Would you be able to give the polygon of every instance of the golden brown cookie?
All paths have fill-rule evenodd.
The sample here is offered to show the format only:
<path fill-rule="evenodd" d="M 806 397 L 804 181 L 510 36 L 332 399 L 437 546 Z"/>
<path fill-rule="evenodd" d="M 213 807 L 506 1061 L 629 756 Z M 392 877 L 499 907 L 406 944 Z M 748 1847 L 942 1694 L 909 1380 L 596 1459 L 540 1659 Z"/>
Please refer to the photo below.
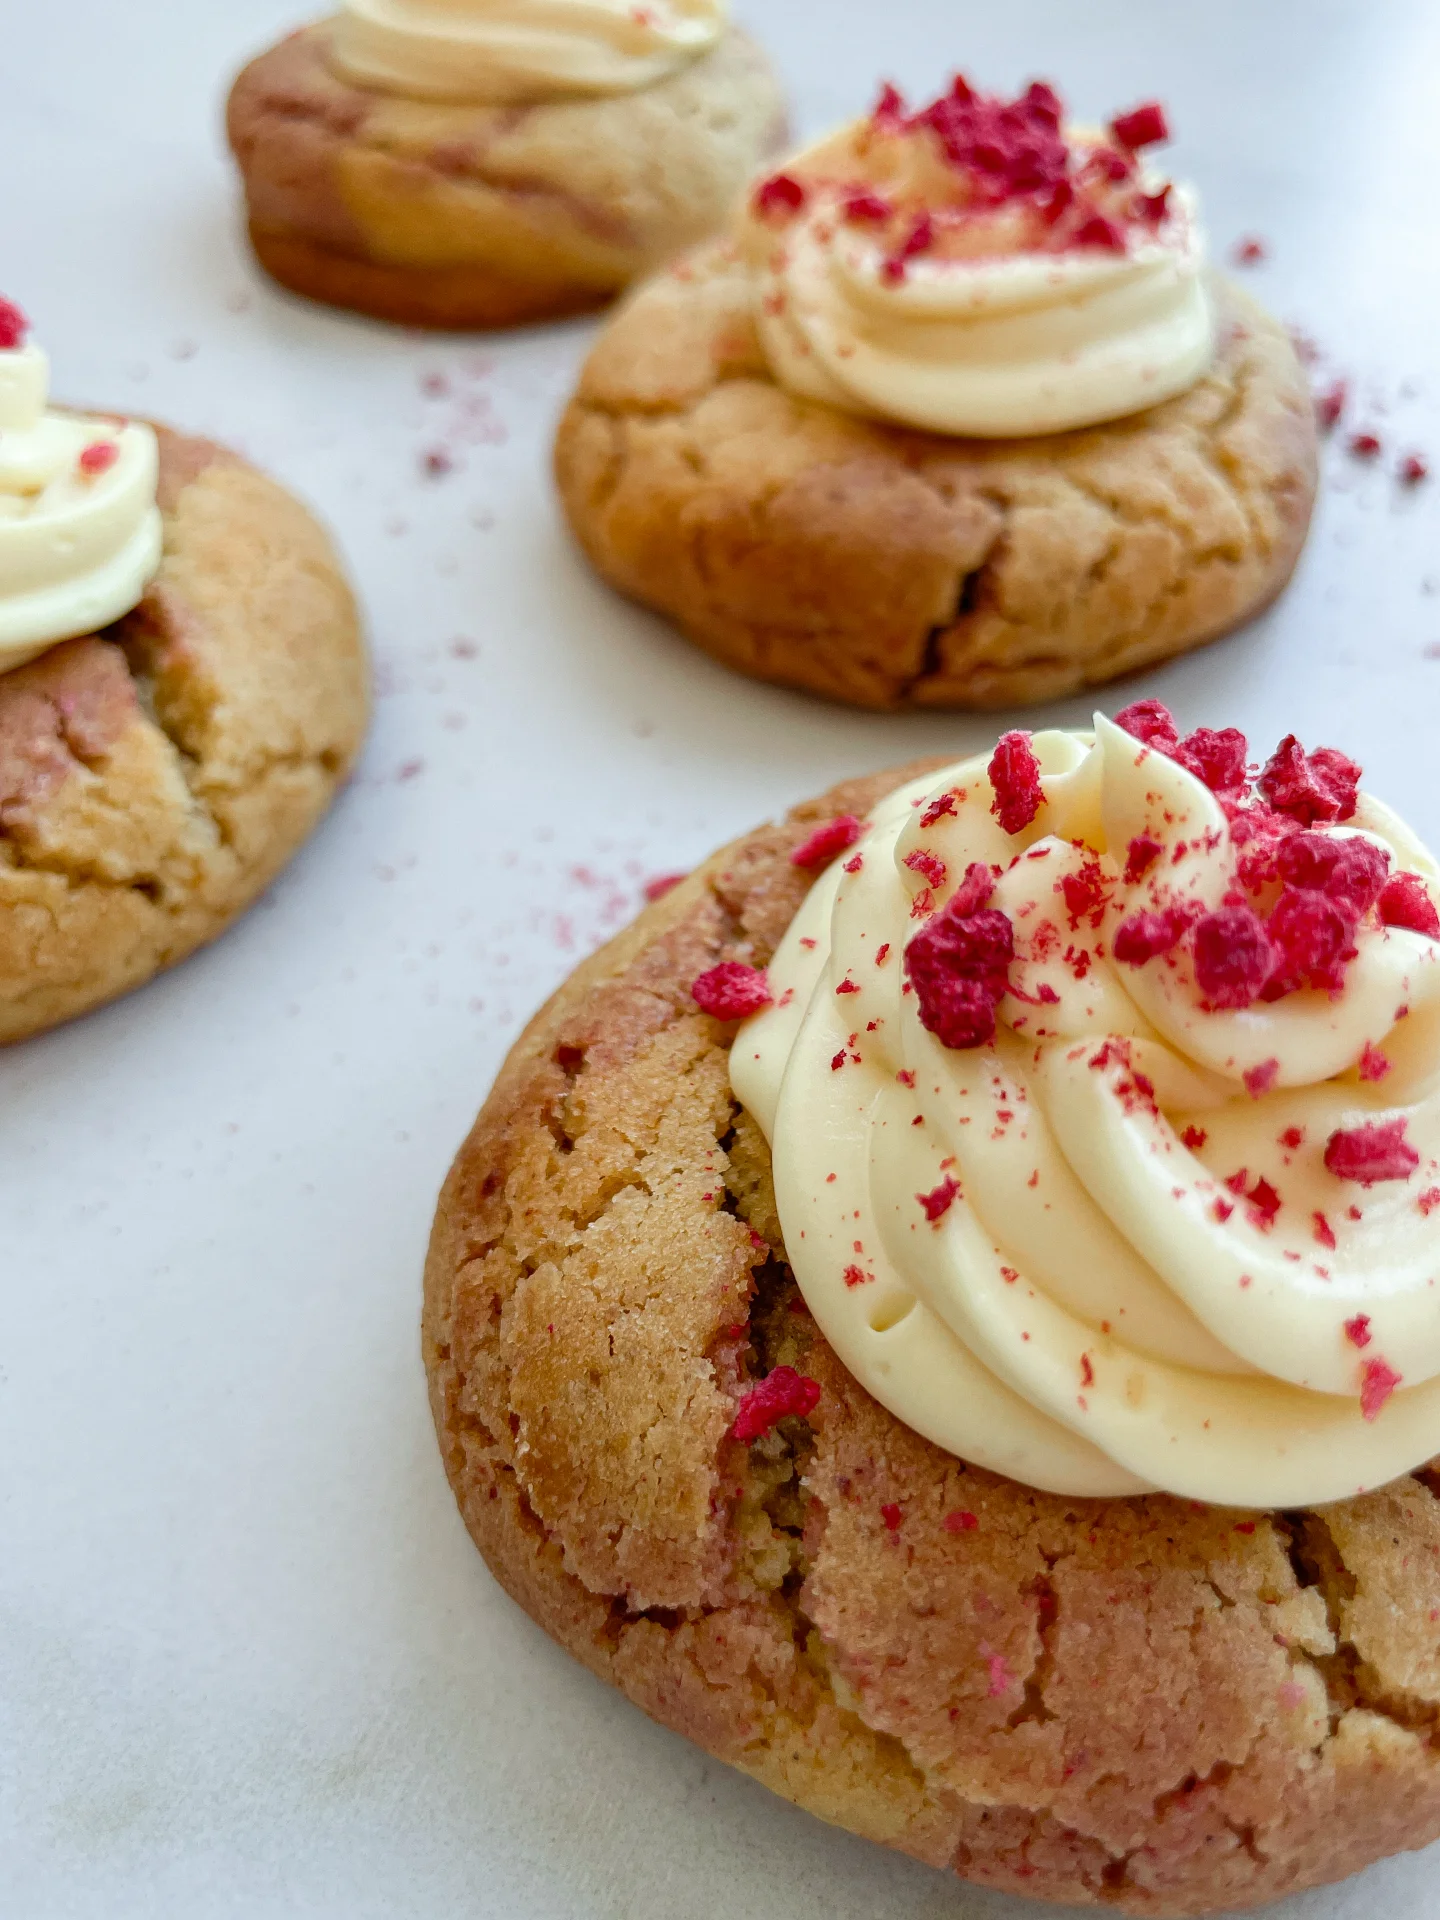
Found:
<path fill-rule="evenodd" d="M 324 814 L 359 750 L 368 711 L 367 668 L 353 600 L 327 536 L 304 508 L 278 485 L 223 448 L 160 429 L 160 500 L 165 530 L 164 559 L 140 606 L 101 634 L 69 641 L 0 680 L 0 1044 L 21 1039 L 110 1000 L 178 961 L 221 932 L 267 886 Z"/>
<path fill-rule="evenodd" d="M 327 59 L 329 22 L 289 37 L 251 63 L 236 80 L 228 107 L 229 139 L 244 178 L 251 240 L 261 264 L 278 282 L 308 297 L 405 324 L 460 329 L 502 327 L 591 309 L 723 224 L 752 170 L 784 140 L 785 107 L 778 83 L 758 47 L 737 30 L 681 73 L 638 93 L 610 98 L 523 107 L 460 106 L 410 100 L 361 88 L 338 76 Z"/>
<path fill-rule="evenodd" d="M 866 809 L 919 767 L 854 782 L 722 852 L 570 978 L 514 1049 L 442 1192 L 426 1274 L 425 1355 L 444 1460 L 468 1528 L 499 1581 L 562 1646 L 659 1720 L 811 1812 L 970 1880 L 1038 1897 L 1165 1917 L 1242 1907 L 1341 1876 L 1440 1834 L 1440 1506 L 1431 1469 L 1325 1512 L 1237 1513 L 1158 1496 L 1098 1501 L 1047 1496 L 967 1465 L 902 1427 L 843 1371 L 805 1309 L 784 1260 L 764 1140 L 728 1089 L 728 1029 L 696 1011 L 690 983 L 721 960 L 766 963 L 810 881 L 787 858 L 816 821 Z M 746 1447 L 731 1432 L 746 1385 L 784 1364 L 820 1384 L 815 1410 Z"/>
<path fill-rule="evenodd" d="M 637 293 L 601 334 L 561 425 L 556 454 L 558 485 L 569 520 L 595 567 L 618 590 L 671 616 L 694 642 L 740 672 L 866 707 L 999 707 L 1055 698 L 1136 670 L 1215 638 L 1260 612 L 1288 582 L 1303 544 L 1317 484 L 1316 430 L 1306 379 L 1285 331 L 1235 288 L 1221 287 L 1222 345 L 1213 371 L 1181 398 L 1111 425 L 1025 441 L 964 441 L 869 423 L 790 395 L 771 379 L 752 321 L 750 279 L 727 244 L 686 259 Z"/>

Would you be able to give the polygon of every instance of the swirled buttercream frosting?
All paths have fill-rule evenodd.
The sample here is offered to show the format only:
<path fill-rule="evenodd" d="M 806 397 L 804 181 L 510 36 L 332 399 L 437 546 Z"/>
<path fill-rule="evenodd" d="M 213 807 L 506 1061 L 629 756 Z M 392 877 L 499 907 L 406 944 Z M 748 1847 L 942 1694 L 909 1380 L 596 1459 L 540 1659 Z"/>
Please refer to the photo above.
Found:
<path fill-rule="evenodd" d="M 875 112 L 804 151 L 755 190 L 742 226 L 761 339 L 776 379 L 795 394 L 863 415 L 948 435 L 1005 438 L 1043 434 L 1113 420 L 1163 401 L 1192 386 L 1213 360 L 1216 338 L 1195 196 L 1164 178 L 1144 156 L 1168 135 L 1163 111 L 1153 104 L 1120 116 L 1104 131 L 1066 126 L 1056 92 L 1038 82 L 1012 103 L 981 95 L 958 77 L 948 94 L 916 113 L 889 87 Z"/>
<path fill-rule="evenodd" d="M 1233 728 L 1180 737 L 1165 709 L 1147 701 L 1086 733 L 1007 734 L 996 750 L 904 787 L 883 802 L 813 887 L 768 970 L 769 1006 L 739 1027 L 730 1062 L 734 1090 L 769 1138 L 786 1256 L 823 1333 L 860 1382 L 901 1420 L 955 1454 L 1040 1488 L 1085 1496 L 1161 1489 L 1207 1502 L 1266 1509 L 1325 1503 L 1383 1483 L 1440 1452 L 1440 870 L 1407 826 L 1359 787 L 1360 769 L 1341 752 L 1286 740 L 1260 769 Z"/>
<path fill-rule="evenodd" d="M 154 432 L 147 426 L 53 410 L 47 406 L 49 369 L 46 354 L 27 340 L 27 324 L 13 304 L 0 300 L 0 672 L 16 668 L 57 642 L 98 630 L 137 605 L 161 558 L 162 524 L 156 501 L 158 450 Z"/>
<path fill-rule="evenodd" d="M 637 91 L 661 81 L 716 45 L 729 18 L 726 0 L 652 0 L 641 6 L 622 0 L 347 0 L 332 29 L 331 57 L 339 72 L 357 83 L 413 98 L 481 104 L 526 104 L 573 96 L 605 96 Z"/>

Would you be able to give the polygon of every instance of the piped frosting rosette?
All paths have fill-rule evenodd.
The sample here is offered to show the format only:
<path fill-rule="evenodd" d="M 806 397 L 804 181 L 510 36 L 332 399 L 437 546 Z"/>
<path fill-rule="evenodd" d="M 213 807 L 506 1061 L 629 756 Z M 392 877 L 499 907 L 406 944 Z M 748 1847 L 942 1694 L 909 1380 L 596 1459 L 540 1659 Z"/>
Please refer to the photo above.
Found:
<path fill-rule="evenodd" d="M 1183 741 L 1158 703 L 1144 703 L 1087 734 L 1007 735 L 998 749 L 899 790 L 862 823 L 829 829 L 841 850 L 809 895 L 768 971 L 771 1005 L 741 1027 L 732 1050 L 732 1085 L 769 1138 L 786 1253 L 807 1303 L 841 1360 L 894 1415 L 951 1452 L 1045 1490 L 1100 1496 L 1159 1488 L 1208 1502 L 1269 1509 L 1325 1503 L 1385 1482 L 1440 1452 L 1440 921 L 1436 864 L 1396 815 L 1358 789 L 1359 769 L 1342 754 L 1287 740 L 1256 778 L 1239 733 L 1202 730 Z"/>

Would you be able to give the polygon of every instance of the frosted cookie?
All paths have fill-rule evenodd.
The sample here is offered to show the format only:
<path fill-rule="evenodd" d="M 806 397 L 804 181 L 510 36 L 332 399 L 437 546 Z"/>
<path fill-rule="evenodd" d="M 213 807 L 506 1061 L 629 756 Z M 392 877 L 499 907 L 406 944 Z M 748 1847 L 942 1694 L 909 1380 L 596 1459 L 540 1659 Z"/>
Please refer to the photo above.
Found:
<path fill-rule="evenodd" d="M 16 307 L 0 302 L 0 1043 L 14 1041 L 84 1012 L 145 981 L 221 932 L 264 889 L 321 818 L 358 752 L 367 714 L 367 674 L 354 603 L 327 537 L 299 502 L 242 460 L 212 443 L 116 416 L 91 417 L 47 406 L 48 364 Z"/>
<path fill-rule="evenodd" d="M 1234 729 L 1181 734 L 1148 702 L 1084 734 L 1006 735 L 993 755 L 857 780 L 719 853 L 569 980 L 515 1046 L 442 1192 L 427 1269 L 425 1351 L 443 1456 L 468 1528 L 506 1590 L 564 1647 L 655 1717 L 808 1810 L 970 1880 L 1028 1895 L 1155 1916 L 1240 1908 L 1338 1877 L 1440 1834 L 1440 1763 L 1430 1734 L 1440 1702 L 1440 1318 L 1432 1285 L 1440 1255 L 1440 869 L 1342 753 L 1285 740 L 1260 769 Z"/>
<path fill-rule="evenodd" d="M 1104 131 L 1066 126 L 1056 94 L 1038 83 L 1010 104 L 977 95 L 961 81 L 918 114 L 888 89 L 875 113 L 800 154 L 754 190 L 737 241 L 709 245 L 642 289 L 601 334 L 560 428 L 555 464 L 565 512 L 594 566 L 620 591 L 671 616 L 692 640 L 741 672 L 866 707 L 991 707 L 1058 697 L 1194 648 L 1255 616 L 1288 582 L 1305 538 L 1317 483 L 1316 430 L 1306 379 L 1286 332 L 1242 293 L 1208 275 L 1196 199 L 1152 164 L 1166 121 L 1154 105 L 1119 117 Z"/>
<path fill-rule="evenodd" d="M 228 111 L 229 138 L 244 179 L 250 236 L 260 264 L 283 285 L 318 300 L 410 325 L 460 329 L 502 327 L 594 308 L 684 248 L 723 227 L 752 172 L 784 138 L 785 109 L 778 83 L 759 48 L 728 22 L 727 0 L 669 0 L 641 9 L 613 0 L 580 0 L 559 9 L 533 0 L 349 0 L 339 15 L 293 35 L 248 65 L 234 85 Z"/>

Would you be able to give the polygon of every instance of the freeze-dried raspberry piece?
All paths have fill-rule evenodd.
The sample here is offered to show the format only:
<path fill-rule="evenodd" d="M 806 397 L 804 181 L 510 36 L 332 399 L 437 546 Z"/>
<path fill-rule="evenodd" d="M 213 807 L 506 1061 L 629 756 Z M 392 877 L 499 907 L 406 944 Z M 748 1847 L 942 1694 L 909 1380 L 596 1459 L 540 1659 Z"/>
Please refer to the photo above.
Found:
<path fill-rule="evenodd" d="M 114 441 L 97 441 L 89 444 L 80 453 L 77 463 L 81 472 L 88 478 L 97 478 L 109 470 L 120 459 L 120 448 Z"/>
<path fill-rule="evenodd" d="M 1126 240 L 1123 230 L 1114 222 L 1102 215 L 1094 212 L 1084 220 L 1072 236 L 1071 245 L 1078 248 L 1088 247 L 1119 253 L 1126 252 Z"/>
<path fill-rule="evenodd" d="M 988 1044 L 995 1036 L 996 1008 L 1006 989 L 1008 970 L 1014 951 L 1012 924 L 1004 913 L 987 908 L 965 915 L 956 914 L 953 902 L 915 935 L 905 953 L 905 972 L 915 990 L 921 1022 L 948 1048 L 962 1050 Z"/>
<path fill-rule="evenodd" d="M 1246 736 L 1235 727 L 1216 730 L 1202 727 L 1195 730 L 1178 743 L 1171 756 L 1216 793 L 1233 793 L 1243 790 L 1247 783 L 1246 765 L 1248 746 Z"/>
<path fill-rule="evenodd" d="M 1362 1371 L 1361 1398 L 1362 1415 L 1367 1422 L 1374 1422 L 1393 1393 L 1402 1383 L 1402 1376 L 1388 1365 L 1382 1358 L 1366 1362 Z"/>
<path fill-rule="evenodd" d="M 1196 982 L 1205 1000 L 1212 1009 L 1240 1009 L 1256 1001 L 1274 969 L 1276 953 L 1260 919 L 1247 905 L 1226 907 L 1199 920 L 1194 929 L 1193 948 Z"/>
<path fill-rule="evenodd" d="M 882 1521 L 887 1531 L 892 1532 L 897 1532 L 903 1523 L 903 1511 L 899 1503 L 885 1503 L 880 1509 Z"/>
<path fill-rule="evenodd" d="M 1294 734 L 1286 736 L 1262 771 L 1256 784 L 1273 809 L 1309 825 L 1315 822 L 1344 822 L 1355 813 L 1361 767 L 1336 748 L 1321 747 L 1307 754 Z"/>
<path fill-rule="evenodd" d="M 1337 425 L 1345 410 L 1349 395 L 1348 382 L 1339 378 L 1315 397 L 1315 409 L 1318 422 L 1323 431 L 1330 431 Z"/>
<path fill-rule="evenodd" d="M 1164 850 L 1160 840 L 1147 831 L 1132 838 L 1128 845 L 1124 876 L 1126 884 L 1133 885 L 1139 881 Z"/>
<path fill-rule="evenodd" d="M 975 1530 L 979 1527 L 978 1517 L 970 1510 L 956 1510 L 946 1515 L 941 1523 L 947 1532 L 956 1534 Z"/>
<path fill-rule="evenodd" d="M 1044 800 L 1040 765 L 1032 749 L 1030 734 L 1013 730 L 1001 737 L 987 769 L 994 791 L 991 810 L 1007 834 L 1018 834 L 1034 820 Z"/>
<path fill-rule="evenodd" d="M 1162 912 L 1140 911 L 1126 919 L 1117 929 L 1112 944 L 1113 957 L 1120 963 L 1140 967 L 1152 959 L 1171 950 L 1180 940 L 1188 923 L 1187 915 L 1172 907 Z"/>
<path fill-rule="evenodd" d="M 1403 1116 L 1392 1121 L 1365 1123 L 1353 1128 L 1336 1130 L 1329 1139 L 1324 1154 L 1324 1165 L 1337 1178 L 1354 1181 L 1367 1187 L 1376 1183 L 1408 1179 L 1419 1165 L 1420 1155 L 1405 1137 L 1407 1122 Z"/>
<path fill-rule="evenodd" d="M 1383 1052 L 1368 1041 L 1364 1045 L 1357 1067 L 1358 1077 L 1363 1082 L 1375 1083 L 1386 1077 L 1392 1069 L 1392 1063 Z"/>
<path fill-rule="evenodd" d="M 1082 866 L 1079 872 L 1063 875 L 1060 888 L 1068 913 L 1077 921 L 1085 915 L 1097 913 L 1107 904 L 1109 892 L 1103 870 L 1097 860 L 1089 859 Z"/>
<path fill-rule="evenodd" d="M 764 971 L 739 962 L 724 962 L 700 975 L 691 986 L 692 997 L 703 1011 L 723 1021 L 744 1019 L 772 1005 L 772 997 Z"/>
<path fill-rule="evenodd" d="M 1179 743 L 1179 734 L 1173 716 L 1163 703 L 1155 699 L 1145 699 L 1131 704 L 1115 715 L 1115 724 L 1138 741 L 1168 755 L 1172 754 Z"/>
<path fill-rule="evenodd" d="M 920 822 L 921 829 L 927 829 L 934 825 L 942 818 L 955 815 L 957 810 L 956 794 L 952 791 L 948 791 L 930 802 L 923 811 Z"/>
<path fill-rule="evenodd" d="M 811 1413 L 821 1397 L 821 1387 L 813 1379 L 800 1375 L 791 1367 L 781 1365 L 748 1390 L 739 1404 L 732 1431 L 737 1440 L 748 1443 L 771 1432 L 781 1419 L 791 1417 L 805 1418 Z"/>
<path fill-rule="evenodd" d="M 0 296 L 0 350 L 10 351 L 18 349 L 24 345 L 29 331 L 29 321 L 17 304 Z"/>
<path fill-rule="evenodd" d="M 807 200 L 807 191 L 803 184 L 792 176 L 784 173 L 778 173 L 760 183 L 753 194 L 753 205 L 757 213 L 766 218 L 776 217 L 789 218 L 803 208 Z"/>
<path fill-rule="evenodd" d="M 1372 841 L 1356 836 L 1342 836 L 1306 829 L 1290 836 L 1275 848 L 1275 869 L 1279 878 L 1290 886 L 1321 892 L 1352 911 L 1358 919 L 1377 901 L 1386 883 L 1391 857 L 1387 850 Z"/>
<path fill-rule="evenodd" d="M 1394 876 L 1382 890 L 1378 903 L 1381 920 L 1385 926 L 1401 928 L 1440 939 L 1440 913 L 1424 881 L 1418 874 L 1403 872 Z"/>
<path fill-rule="evenodd" d="M 1121 143 L 1132 151 L 1168 141 L 1170 134 L 1163 107 L 1157 102 L 1147 102 L 1115 118 L 1110 124 L 1110 130 Z"/>
<path fill-rule="evenodd" d="M 903 865 L 920 874 L 929 887 L 937 889 L 944 884 L 948 870 L 945 862 L 936 855 L 923 849 L 918 849 L 905 856 Z"/>
<path fill-rule="evenodd" d="M 644 883 L 642 891 L 647 902 L 653 903 L 664 897 L 689 877 L 687 872 L 675 872 L 659 875 Z"/>
<path fill-rule="evenodd" d="M 878 194 L 868 191 L 856 191 L 847 197 L 842 206 L 843 217 L 849 222 L 864 224 L 881 224 L 890 218 L 893 211 L 891 203 Z"/>
<path fill-rule="evenodd" d="M 1266 930 L 1278 956 L 1274 971 L 1264 990 L 1266 999 L 1276 999 L 1303 986 L 1335 992 L 1343 985 L 1346 965 L 1358 954 L 1354 936 L 1354 918 L 1338 901 L 1323 893 L 1287 886 L 1266 922 Z"/>
<path fill-rule="evenodd" d="M 990 868 L 983 863 L 975 862 L 969 865 L 963 878 L 948 904 L 948 911 L 959 917 L 967 917 L 986 905 L 994 892 L 994 877 Z"/>
<path fill-rule="evenodd" d="M 799 868 L 812 869 L 827 864 L 857 841 L 863 830 L 863 822 L 851 814 L 844 814 L 818 826 L 790 855 L 791 864 Z"/>
<path fill-rule="evenodd" d="M 1348 1341 L 1358 1349 L 1362 1349 L 1368 1345 L 1372 1337 L 1370 1315 L 1358 1314 L 1343 1323 L 1345 1335 Z"/>
<path fill-rule="evenodd" d="M 953 1176 L 947 1174 L 941 1184 L 927 1194 L 917 1194 L 916 1198 L 930 1223 L 938 1222 L 949 1210 L 961 1190 L 960 1186 Z"/>

